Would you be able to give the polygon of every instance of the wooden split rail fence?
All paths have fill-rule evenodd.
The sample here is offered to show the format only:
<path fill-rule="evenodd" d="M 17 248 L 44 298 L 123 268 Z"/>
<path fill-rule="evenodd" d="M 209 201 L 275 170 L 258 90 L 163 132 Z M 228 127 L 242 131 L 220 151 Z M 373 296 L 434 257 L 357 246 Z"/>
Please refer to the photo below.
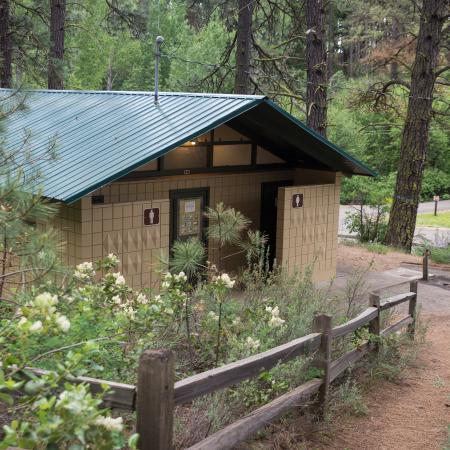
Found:
<path fill-rule="evenodd" d="M 140 436 L 138 446 L 139 450 L 168 450 L 172 449 L 173 418 L 175 405 L 185 404 L 203 395 L 208 394 L 257 376 L 262 372 L 302 355 L 315 354 L 315 364 L 323 373 L 322 378 L 315 378 L 268 403 L 189 448 L 188 450 L 217 450 L 230 449 L 253 435 L 259 430 L 272 422 L 289 410 L 304 405 L 314 394 L 318 394 L 317 403 L 320 415 L 326 409 L 330 384 L 346 370 L 371 351 L 377 351 L 380 344 L 378 339 L 367 341 L 333 361 L 332 356 L 332 344 L 334 339 L 343 337 L 352 333 L 364 326 L 368 326 L 370 333 L 376 336 L 386 336 L 406 326 L 410 334 L 414 336 L 417 298 L 417 281 L 410 281 L 410 291 L 387 298 L 383 298 L 378 294 L 370 294 L 369 307 L 355 318 L 341 325 L 331 328 L 332 317 L 320 313 L 314 317 L 313 333 L 256 355 L 174 382 L 175 366 L 175 355 L 169 350 L 148 350 L 143 352 L 139 362 L 137 386 L 83 377 L 79 377 L 75 381 L 90 384 L 92 392 L 100 392 L 103 384 L 109 385 L 111 390 L 104 399 L 104 406 L 114 409 L 136 411 L 137 415 L 136 429 Z M 381 331 L 381 312 L 405 302 L 409 303 L 407 315 Z"/>

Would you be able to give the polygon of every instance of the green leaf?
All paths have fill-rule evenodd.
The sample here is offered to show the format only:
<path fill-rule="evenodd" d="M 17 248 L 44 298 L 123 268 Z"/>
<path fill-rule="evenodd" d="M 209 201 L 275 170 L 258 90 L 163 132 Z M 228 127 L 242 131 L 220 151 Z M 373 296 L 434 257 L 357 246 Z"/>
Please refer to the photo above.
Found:
<path fill-rule="evenodd" d="M 33 395 L 40 391 L 44 385 L 45 387 L 45 383 L 44 381 L 40 379 L 35 379 L 37 380 L 31 380 L 26 383 L 24 387 L 24 391 L 29 395 Z"/>
<path fill-rule="evenodd" d="M 0 392 L 0 401 L 1 401 L 11 406 L 14 404 L 14 400 L 12 396 L 8 394 Z"/>

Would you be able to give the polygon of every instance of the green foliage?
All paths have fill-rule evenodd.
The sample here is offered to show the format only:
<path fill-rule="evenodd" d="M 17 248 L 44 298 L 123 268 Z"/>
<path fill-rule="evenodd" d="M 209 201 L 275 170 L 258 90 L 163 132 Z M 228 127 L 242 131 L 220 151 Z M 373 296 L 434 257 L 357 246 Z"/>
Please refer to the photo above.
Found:
<path fill-rule="evenodd" d="M 341 416 L 345 414 L 356 416 L 364 416 L 368 414 L 369 410 L 364 400 L 360 385 L 354 380 L 348 378 L 341 384 L 334 389 L 333 389 L 331 393 L 330 406 L 328 414 L 332 417 L 337 415 Z"/>
<path fill-rule="evenodd" d="M 393 188 L 393 181 L 392 177 L 386 177 L 369 180 L 356 177 L 346 180 L 343 187 L 342 194 L 344 201 L 353 205 L 354 211 L 348 212 L 345 219 L 348 229 L 353 233 L 357 233 L 360 242 L 382 242 L 384 238 L 387 228 L 387 221 Z"/>
<path fill-rule="evenodd" d="M 423 255 L 425 250 L 428 249 L 430 252 L 430 259 L 436 263 L 441 264 L 450 264 L 450 247 L 441 248 L 437 247 L 433 247 L 429 245 L 419 245 L 421 246 L 416 246 L 413 250 L 414 253 L 421 256 Z"/>
<path fill-rule="evenodd" d="M 197 239 L 190 239 L 186 241 L 176 241 L 173 246 L 172 251 L 172 257 L 170 262 L 171 270 L 176 273 L 181 272 L 185 272 L 190 279 L 193 279 L 199 272 L 204 271 L 206 262 L 206 251 L 203 244 Z"/>
<path fill-rule="evenodd" d="M 100 284 L 88 284 L 95 273 L 91 263 L 84 263 L 78 267 L 68 285 L 59 287 L 55 282 L 38 283 L 25 295 L 20 296 L 9 293 L 8 298 L 12 297 L 15 304 L 20 305 L 14 312 L 4 314 L 1 320 L 0 337 L 1 362 L 0 377 L 1 400 L 9 406 L 9 413 L 13 416 L 20 412 L 20 419 L 12 420 L 10 424 L 4 427 L 5 435 L 0 448 L 15 446 L 23 448 L 39 448 L 56 446 L 63 449 L 81 448 L 120 449 L 128 445 L 124 436 L 122 418 L 111 418 L 109 412 L 100 408 L 103 395 L 93 396 L 86 385 L 72 385 L 70 379 L 75 375 L 83 374 L 99 355 L 98 347 L 93 342 L 102 338 L 73 342 L 67 346 L 54 347 L 54 344 L 74 337 L 70 330 L 78 315 L 79 308 L 88 313 L 92 306 L 116 308 L 116 325 L 120 327 L 121 322 L 137 315 L 135 302 L 140 306 L 148 304 L 142 295 L 132 298 L 120 274 L 107 273 Z M 53 371 L 38 377 L 26 367 L 38 364 L 45 359 L 51 360 Z M 99 264 L 97 268 L 114 267 L 118 260 L 112 256 Z M 21 392 L 21 397 L 11 396 L 17 391 Z M 55 294 L 45 290 L 52 289 Z M 64 349 L 71 349 L 65 354 Z"/>
<path fill-rule="evenodd" d="M 390 250 L 390 248 L 378 242 L 373 242 L 371 243 L 367 243 L 367 244 L 363 246 L 369 251 L 373 253 L 382 254 L 387 254 Z"/>
<path fill-rule="evenodd" d="M 426 201 L 431 201 L 434 195 L 439 195 L 444 200 L 450 198 L 450 171 L 446 172 L 438 168 L 429 168 L 424 171 L 424 177 L 422 183 L 421 200 Z"/>
<path fill-rule="evenodd" d="M 211 208 L 206 208 L 205 216 L 208 220 L 207 237 L 216 242 L 219 247 L 222 247 L 228 245 L 238 244 L 241 240 L 241 234 L 248 226 L 250 222 L 243 214 L 233 208 L 226 207 L 223 203 L 217 204 L 215 209 Z"/>
<path fill-rule="evenodd" d="M 391 381 L 395 381 L 402 377 L 402 371 L 407 367 L 413 364 L 420 350 L 424 346 L 425 340 L 426 329 L 416 317 L 416 328 L 414 340 L 408 333 L 394 333 L 386 337 L 381 338 L 380 345 L 380 351 L 371 361 L 369 368 L 371 376 L 377 379 L 385 379 Z"/>

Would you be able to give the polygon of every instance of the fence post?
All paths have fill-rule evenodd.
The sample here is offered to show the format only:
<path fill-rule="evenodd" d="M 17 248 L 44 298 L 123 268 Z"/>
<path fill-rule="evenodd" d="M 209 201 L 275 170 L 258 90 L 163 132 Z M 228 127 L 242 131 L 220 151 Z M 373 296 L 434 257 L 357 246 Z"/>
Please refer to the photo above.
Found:
<path fill-rule="evenodd" d="M 373 320 L 369 322 L 369 333 L 378 337 L 378 341 L 375 344 L 375 352 L 379 352 L 380 348 L 380 344 L 379 340 L 381 329 L 381 313 L 380 306 L 381 300 L 379 294 L 369 293 L 369 306 L 376 307 L 378 311 L 377 316 Z"/>
<path fill-rule="evenodd" d="M 142 353 L 139 360 L 136 406 L 137 417 L 136 422 L 136 430 L 139 435 L 138 450 L 172 450 L 174 395 L 174 378 L 175 358 L 173 352 L 165 349 L 160 350 L 147 350 Z"/>
<path fill-rule="evenodd" d="M 410 292 L 414 292 L 415 294 L 413 298 L 409 300 L 409 316 L 410 314 L 413 320 L 412 322 L 408 327 L 408 331 L 411 335 L 413 338 L 415 334 L 416 322 L 417 308 L 417 304 L 418 280 L 413 280 L 411 281 L 410 282 Z"/>
<path fill-rule="evenodd" d="M 430 250 L 428 249 L 426 249 L 423 256 L 423 275 L 422 279 L 425 281 L 428 281 L 429 279 L 429 262 Z"/>
<path fill-rule="evenodd" d="M 322 419 L 325 413 L 327 405 L 329 393 L 330 380 L 331 356 L 332 339 L 331 332 L 332 317 L 325 314 L 317 314 L 314 316 L 313 327 L 313 332 L 322 333 L 321 342 L 315 362 L 316 367 L 323 370 L 323 383 L 320 388 L 318 396 L 318 416 Z"/>

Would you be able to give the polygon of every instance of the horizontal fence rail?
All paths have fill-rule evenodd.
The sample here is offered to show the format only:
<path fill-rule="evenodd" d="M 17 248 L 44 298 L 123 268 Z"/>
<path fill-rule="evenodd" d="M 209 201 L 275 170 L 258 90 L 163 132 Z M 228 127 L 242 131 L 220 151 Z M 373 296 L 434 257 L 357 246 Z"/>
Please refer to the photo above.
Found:
<path fill-rule="evenodd" d="M 192 376 L 175 383 L 175 403 L 180 404 L 188 402 L 199 396 L 224 388 L 250 378 L 254 377 L 264 370 L 269 370 L 281 362 L 286 362 L 303 354 L 311 353 L 315 351 L 319 348 L 321 337 L 319 333 L 313 333 L 259 354 Z"/>
<path fill-rule="evenodd" d="M 67 380 L 77 384 L 85 383 L 90 386 L 90 391 L 94 394 L 101 393 L 104 391 L 102 386 L 108 386 L 110 390 L 103 397 L 103 401 L 102 406 L 112 409 L 117 409 L 127 411 L 135 411 L 136 391 L 136 386 L 117 382 L 109 381 L 88 377 L 81 376 Z M 37 375 L 46 375 L 51 371 L 35 368 L 27 368 Z"/>
<path fill-rule="evenodd" d="M 280 417 L 286 412 L 305 403 L 311 396 L 317 392 L 323 383 L 321 379 L 315 378 L 293 390 L 279 397 L 219 431 L 191 447 L 187 450 L 199 450 L 228 449 L 232 448 L 262 428 Z"/>
<path fill-rule="evenodd" d="M 304 405 L 313 395 L 318 393 L 317 406 L 324 409 L 328 400 L 329 384 L 369 353 L 378 350 L 380 344 L 378 340 L 364 342 L 333 361 L 331 357 L 332 340 L 355 332 L 366 325 L 372 335 L 385 337 L 407 326 L 410 334 L 414 336 L 417 299 L 417 279 L 409 282 L 411 291 L 381 299 L 378 289 L 370 294 L 369 307 L 355 318 L 331 329 L 331 316 L 316 315 L 313 328 L 315 332 L 269 350 L 229 364 L 197 374 L 174 383 L 175 366 L 173 352 L 166 350 L 147 350 L 140 357 L 137 386 L 85 377 L 73 378 L 74 383 L 88 383 L 93 393 L 101 392 L 105 384 L 111 389 L 105 396 L 103 403 L 105 407 L 137 412 L 137 431 L 140 436 L 138 446 L 139 450 L 171 450 L 172 443 L 174 406 L 179 404 L 188 403 L 200 396 L 208 394 L 257 376 L 264 371 L 303 355 L 315 355 L 314 365 L 323 371 L 323 377 L 313 379 L 270 402 L 192 446 L 188 450 L 228 450 L 247 439 L 289 410 Z M 380 329 L 381 312 L 407 302 L 409 314 L 384 329 Z M 28 369 L 39 375 L 49 373 L 41 369 Z"/>
<path fill-rule="evenodd" d="M 363 312 L 358 316 L 342 325 L 333 328 L 331 332 L 333 338 L 341 337 L 353 332 L 367 324 L 371 321 L 378 316 L 379 312 L 376 307 L 369 307 Z"/>

